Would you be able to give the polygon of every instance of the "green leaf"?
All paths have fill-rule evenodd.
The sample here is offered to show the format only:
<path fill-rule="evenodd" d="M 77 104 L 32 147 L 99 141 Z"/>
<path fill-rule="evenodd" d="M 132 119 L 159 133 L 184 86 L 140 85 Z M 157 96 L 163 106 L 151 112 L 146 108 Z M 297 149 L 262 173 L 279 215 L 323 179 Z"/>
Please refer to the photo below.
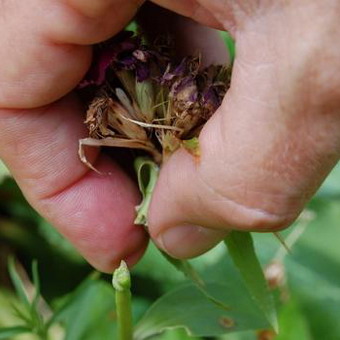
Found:
<path fill-rule="evenodd" d="M 39 303 L 40 293 L 40 282 L 38 270 L 38 264 L 36 260 L 35 259 L 32 263 L 32 272 L 33 284 L 35 288 L 35 293 L 32 301 L 31 308 L 35 310 L 37 309 L 38 301 Z"/>
<path fill-rule="evenodd" d="M 175 330 L 171 330 L 165 331 L 162 335 L 158 335 L 157 337 L 157 340 L 199 340 L 202 338 L 193 337 L 188 335 L 184 329 L 173 329 Z"/>
<path fill-rule="evenodd" d="M 232 306 L 229 312 L 208 300 L 196 286 L 192 284 L 183 286 L 163 296 L 152 305 L 141 320 L 137 325 L 135 331 L 135 340 L 142 340 L 162 332 L 167 329 L 184 328 L 190 336 L 215 336 L 238 331 L 254 329 L 261 329 L 270 326 L 256 305 L 251 299 L 243 287 L 235 287 L 231 284 L 208 283 L 206 288 L 210 295 L 221 301 Z"/>
<path fill-rule="evenodd" d="M 198 273 L 190 263 L 189 261 L 185 260 L 181 260 L 173 258 L 165 253 L 161 251 L 162 255 L 177 269 L 183 273 L 187 278 L 191 280 L 202 293 L 205 297 L 215 304 L 224 309 L 229 310 L 229 306 L 228 306 L 221 301 L 215 298 L 207 291 L 205 282 L 201 278 Z"/>
<path fill-rule="evenodd" d="M 23 283 L 15 267 L 15 261 L 13 257 L 9 257 L 8 262 L 8 266 L 9 274 L 17 294 L 23 304 L 26 308 L 28 310 L 30 310 L 30 303 L 28 299 L 26 291 Z"/>
<path fill-rule="evenodd" d="M 37 263 L 35 260 L 32 264 L 32 269 L 33 283 L 36 290 L 33 299 L 32 304 L 29 300 L 25 288 L 24 284 L 19 275 L 15 267 L 15 261 L 11 256 L 8 261 L 9 272 L 14 286 L 17 294 L 23 305 L 24 309 L 23 311 L 18 307 L 14 305 L 13 308 L 18 317 L 22 319 L 31 330 L 31 332 L 40 335 L 45 335 L 47 331 L 43 318 L 37 307 L 40 296 L 40 284 L 38 276 L 37 267 Z"/>
<path fill-rule="evenodd" d="M 154 243 L 150 242 L 148 246 L 147 250 L 142 259 L 136 265 L 133 269 L 132 273 L 141 277 L 151 279 L 157 282 L 157 291 L 163 291 L 168 290 L 175 287 L 179 282 L 183 281 L 183 274 L 176 269 L 164 256 L 160 256 L 159 250 Z"/>
<path fill-rule="evenodd" d="M 114 291 L 110 285 L 101 281 L 89 279 L 84 282 L 68 297 L 66 301 L 56 312 L 49 324 L 60 322 L 64 323 L 66 333 L 65 340 L 110 339 L 116 332 L 116 318 L 114 304 Z"/>
<path fill-rule="evenodd" d="M 204 282 L 203 281 L 199 275 L 192 266 L 189 261 L 176 259 L 163 252 L 159 250 L 162 254 L 167 260 L 169 262 L 178 270 L 199 287 L 203 287 L 204 286 Z"/>
<path fill-rule="evenodd" d="M 251 235 L 250 233 L 244 232 L 232 231 L 225 240 L 229 253 L 232 258 L 234 263 L 240 272 L 241 275 L 250 294 L 266 317 L 268 321 L 275 331 L 278 332 L 278 326 L 275 306 L 273 297 L 269 290 L 261 267 L 256 255 Z"/>
<path fill-rule="evenodd" d="M 140 191 L 143 197 L 142 202 L 139 206 L 136 207 L 137 215 L 135 220 L 135 224 L 139 224 L 147 226 L 147 219 L 148 211 L 151 200 L 152 194 L 158 178 L 159 168 L 156 163 L 148 158 L 140 157 L 135 160 L 135 168 L 137 175 L 138 182 Z"/>
<path fill-rule="evenodd" d="M 11 339 L 15 336 L 25 333 L 28 333 L 32 331 L 28 328 L 24 326 L 16 326 L 12 327 L 0 328 L 0 339 L 7 339 L 7 340 Z"/>

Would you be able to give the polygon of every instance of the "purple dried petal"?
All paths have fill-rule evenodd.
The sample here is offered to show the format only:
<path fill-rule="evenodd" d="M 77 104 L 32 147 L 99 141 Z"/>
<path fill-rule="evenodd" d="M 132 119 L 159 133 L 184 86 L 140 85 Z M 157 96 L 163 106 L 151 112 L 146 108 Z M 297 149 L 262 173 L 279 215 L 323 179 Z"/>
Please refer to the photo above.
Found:
<path fill-rule="evenodd" d="M 121 42 L 120 44 L 117 44 L 117 51 L 120 52 L 132 51 L 138 48 L 140 43 L 139 39 L 135 38 L 130 38 L 129 40 Z"/>
<path fill-rule="evenodd" d="M 133 32 L 127 31 L 122 31 L 117 35 L 113 38 L 104 43 L 107 47 L 116 49 L 117 54 L 126 51 L 132 51 L 139 48 L 140 44 L 141 44 L 141 40 L 139 37 L 135 37 Z"/>
<path fill-rule="evenodd" d="M 160 83 L 163 84 L 170 83 L 168 82 L 172 81 L 175 76 L 171 71 L 170 73 L 171 64 L 168 64 L 165 71 L 163 75 L 160 79 Z"/>
<path fill-rule="evenodd" d="M 187 70 L 187 58 L 184 58 L 179 65 L 178 65 L 174 68 L 171 67 L 171 64 L 168 64 L 166 70 L 163 75 L 161 79 L 161 84 L 167 84 L 177 78 L 185 75 Z"/>
<path fill-rule="evenodd" d="M 186 72 L 188 68 L 188 58 L 184 58 L 181 62 L 172 72 L 175 76 L 181 76 L 185 75 Z"/>
<path fill-rule="evenodd" d="M 93 60 L 90 68 L 83 79 L 77 87 L 82 88 L 92 85 L 99 86 L 103 84 L 105 80 L 105 75 L 108 68 L 113 61 L 117 59 L 120 54 L 127 51 L 132 51 L 138 48 L 141 42 L 140 38 L 133 37 L 133 32 L 123 31 L 117 35 L 113 38 L 97 46 L 94 51 Z"/>
<path fill-rule="evenodd" d="M 118 55 L 116 62 L 115 60 L 116 65 L 115 66 L 120 69 L 131 70 L 135 69 L 135 67 L 138 61 L 137 62 L 136 58 L 130 55 L 122 57 L 120 57 Z"/>
<path fill-rule="evenodd" d="M 77 87 L 82 88 L 92 85 L 99 86 L 103 84 L 105 80 L 105 76 L 107 69 L 112 61 L 116 55 L 115 51 L 111 49 L 102 49 L 94 55 L 92 64 L 90 68 L 83 79 Z"/>
<path fill-rule="evenodd" d="M 202 104 L 207 107 L 211 107 L 209 108 L 214 111 L 221 105 L 221 99 L 218 95 L 214 86 L 210 86 L 204 90 L 202 94 Z"/>
<path fill-rule="evenodd" d="M 144 63 L 137 63 L 136 66 L 136 77 L 138 82 L 142 82 L 150 78 L 150 70 L 149 65 L 148 65 Z"/>

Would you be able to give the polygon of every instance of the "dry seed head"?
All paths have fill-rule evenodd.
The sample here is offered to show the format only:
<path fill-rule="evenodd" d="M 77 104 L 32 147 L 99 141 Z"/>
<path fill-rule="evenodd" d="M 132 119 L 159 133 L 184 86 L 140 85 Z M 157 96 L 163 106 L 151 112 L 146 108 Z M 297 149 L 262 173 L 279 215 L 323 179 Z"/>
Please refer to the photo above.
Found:
<path fill-rule="evenodd" d="M 105 77 L 101 83 L 86 80 L 81 83 L 92 84 L 95 94 L 88 108 L 86 123 L 89 129 L 89 136 L 99 140 L 104 138 L 107 145 L 109 139 L 117 140 L 112 145 L 119 144 L 129 139 L 131 143 L 124 142 L 124 146 L 129 145 L 149 151 L 155 157 L 162 153 L 165 159 L 183 145 L 182 141 L 197 137 L 202 127 L 220 105 L 229 85 L 230 79 L 230 69 L 223 66 L 212 65 L 202 70 L 199 57 L 187 57 L 179 61 L 170 58 L 170 46 L 166 44 L 164 39 L 159 39 L 150 46 L 142 45 L 141 38 L 126 32 L 106 44 L 111 52 L 111 61 L 107 63 L 108 53 L 104 53 L 106 59 L 100 64 L 105 66 Z"/>

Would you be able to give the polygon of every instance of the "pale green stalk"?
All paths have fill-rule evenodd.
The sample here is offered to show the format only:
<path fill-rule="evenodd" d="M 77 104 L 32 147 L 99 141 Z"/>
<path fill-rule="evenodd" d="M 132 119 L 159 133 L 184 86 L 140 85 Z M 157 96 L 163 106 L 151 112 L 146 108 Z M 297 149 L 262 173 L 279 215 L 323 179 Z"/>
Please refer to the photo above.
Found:
<path fill-rule="evenodd" d="M 113 286 L 116 291 L 115 297 L 116 303 L 117 322 L 118 328 L 118 340 L 132 340 L 133 338 L 132 308 L 131 301 L 131 293 L 130 289 L 131 285 L 131 280 L 129 271 L 127 266 L 125 262 L 121 261 L 120 267 L 116 269 L 113 275 L 112 282 Z"/>

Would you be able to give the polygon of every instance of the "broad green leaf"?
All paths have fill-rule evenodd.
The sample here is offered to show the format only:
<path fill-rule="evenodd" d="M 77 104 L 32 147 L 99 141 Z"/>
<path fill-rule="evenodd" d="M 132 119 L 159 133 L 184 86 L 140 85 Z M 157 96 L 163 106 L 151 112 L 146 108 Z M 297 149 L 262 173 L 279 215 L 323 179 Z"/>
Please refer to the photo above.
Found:
<path fill-rule="evenodd" d="M 175 330 L 170 330 L 166 331 L 160 335 L 157 335 L 157 340 L 199 340 L 203 338 L 201 338 L 193 337 L 188 335 L 184 329 L 173 329 Z"/>
<path fill-rule="evenodd" d="M 151 242 L 150 242 L 147 250 L 143 257 L 132 270 L 132 274 L 137 275 L 146 279 L 157 281 L 157 288 L 152 290 L 158 292 L 158 295 L 168 289 L 174 288 L 179 282 L 183 281 L 183 274 L 176 269 L 165 257 L 161 255 L 158 248 Z"/>
<path fill-rule="evenodd" d="M 263 339 L 259 339 L 257 332 L 258 331 L 246 331 L 244 332 L 240 332 L 224 335 L 220 337 L 219 337 L 215 340 L 261 340 Z M 273 340 L 269 338 L 268 340 Z M 266 340 L 268 339 L 264 339 L 262 340 Z M 303 340 L 305 339 L 300 339 Z"/>
<path fill-rule="evenodd" d="M 230 308 L 226 304 L 219 300 L 213 297 L 208 291 L 205 283 L 199 275 L 198 273 L 190 263 L 189 261 L 185 260 L 183 260 L 175 259 L 163 252 L 161 252 L 164 257 L 176 268 L 184 274 L 187 278 L 193 282 L 202 293 L 205 297 L 215 304 L 224 309 L 228 310 Z"/>
<path fill-rule="evenodd" d="M 16 326 L 12 327 L 0 328 L 0 339 L 5 339 L 10 340 L 8 339 L 13 339 L 13 337 L 24 333 L 30 333 L 31 331 L 30 329 L 24 326 Z"/>
<path fill-rule="evenodd" d="M 200 276 L 199 275 L 192 266 L 189 261 L 183 260 L 181 260 L 173 258 L 164 252 L 160 251 L 160 252 L 175 268 L 181 272 L 189 279 L 199 287 L 204 287 L 204 283 Z"/>
<path fill-rule="evenodd" d="M 229 306 L 213 297 L 209 293 L 205 288 L 205 283 L 196 270 L 189 261 L 175 259 L 158 249 L 154 244 L 150 244 L 146 254 L 139 264 L 134 268 L 133 273 L 141 274 L 147 277 L 153 278 L 162 284 L 160 288 L 174 288 L 176 283 L 183 281 L 183 276 L 194 283 L 208 299 L 225 309 L 229 309 Z"/>
<path fill-rule="evenodd" d="M 136 340 L 141 340 L 160 333 L 165 330 L 169 329 L 184 328 L 189 335 L 198 336 L 215 336 L 231 332 L 253 329 L 260 329 L 270 326 L 258 308 L 253 302 L 243 287 L 235 287 L 231 284 L 208 283 L 206 287 L 208 293 L 220 301 L 231 306 L 230 310 L 227 311 L 208 300 L 196 286 L 192 284 L 183 286 L 163 296 L 153 304 L 141 320 L 136 326 L 135 335 Z"/>
<path fill-rule="evenodd" d="M 241 274 L 250 294 L 266 317 L 268 321 L 275 331 L 278 332 L 278 326 L 275 305 L 272 295 L 269 290 L 261 267 L 256 255 L 252 239 L 250 233 L 244 232 L 232 231 L 225 240 L 230 255 Z"/>

